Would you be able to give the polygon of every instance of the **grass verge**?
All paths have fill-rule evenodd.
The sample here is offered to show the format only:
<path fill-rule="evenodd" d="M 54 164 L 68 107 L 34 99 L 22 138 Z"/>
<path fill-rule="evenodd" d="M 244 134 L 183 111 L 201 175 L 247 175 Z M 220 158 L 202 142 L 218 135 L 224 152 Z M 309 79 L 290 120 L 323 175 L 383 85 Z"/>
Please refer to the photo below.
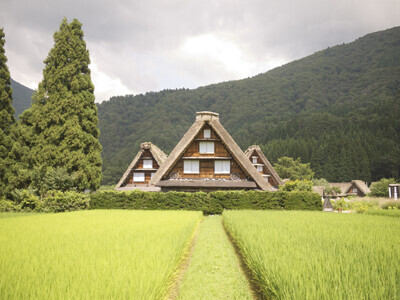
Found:
<path fill-rule="evenodd" d="M 220 216 L 209 216 L 203 220 L 200 226 L 196 242 L 190 262 L 189 267 L 184 274 L 177 299 L 253 299 L 247 280 L 241 269 L 233 248 L 226 235 L 223 228 Z"/>

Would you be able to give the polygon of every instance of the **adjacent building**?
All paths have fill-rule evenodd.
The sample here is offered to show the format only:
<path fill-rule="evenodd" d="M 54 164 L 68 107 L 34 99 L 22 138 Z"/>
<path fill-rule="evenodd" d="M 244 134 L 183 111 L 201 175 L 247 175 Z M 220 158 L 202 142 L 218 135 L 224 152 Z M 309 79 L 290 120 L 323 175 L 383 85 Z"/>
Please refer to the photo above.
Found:
<path fill-rule="evenodd" d="M 160 149 L 155 145 L 150 142 L 145 142 L 140 145 L 140 149 L 139 151 L 116 186 L 115 187 L 116 190 L 129 190 L 138 189 L 151 191 L 155 191 L 159 190 L 149 183 L 151 179 L 162 164 L 167 158 L 167 155 Z"/>
<path fill-rule="evenodd" d="M 257 170 L 264 178 L 269 184 L 276 188 L 277 188 L 281 185 L 284 185 L 284 183 L 270 163 L 259 146 L 257 145 L 251 145 L 245 152 L 245 154 L 250 161 Z"/>

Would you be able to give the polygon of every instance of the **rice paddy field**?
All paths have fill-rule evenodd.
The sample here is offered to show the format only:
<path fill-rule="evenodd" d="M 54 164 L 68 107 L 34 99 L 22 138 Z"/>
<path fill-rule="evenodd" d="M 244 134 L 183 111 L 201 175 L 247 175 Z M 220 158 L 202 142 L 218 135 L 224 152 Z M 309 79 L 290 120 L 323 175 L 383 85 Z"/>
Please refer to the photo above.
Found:
<path fill-rule="evenodd" d="M 223 299 L 249 299 L 260 296 L 264 299 L 400 299 L 400 223 L 397 211 L 369 214 L 346 214 L 300 211 L 224 211 L 223 215 L 203 217 L 201 212 L 171 211 L 94 210 L 55 214 L 0 213 L 0 299 Z M 232 239 L 237 246 L 238 256 L 232 244 Z M 243 272 L 243 262 L 247 266 Z"/>
<path fill-rule="evenodd" d="M 224 211 L 223 216 L 224 225 L 233 237 L 262 292 L 265 297 L 273 299 L 400 299 L 400 219 L 386 216 L 296 211 Z"/>
<path fill-rule="evenodd" d="M 201 212 L 159 211 L 105 211 L 85 211 L 57 214 L 2 214 L 0 220 L 0 299 L 163 299 L 167 294 L 175 273 L 201 219 Z"/>

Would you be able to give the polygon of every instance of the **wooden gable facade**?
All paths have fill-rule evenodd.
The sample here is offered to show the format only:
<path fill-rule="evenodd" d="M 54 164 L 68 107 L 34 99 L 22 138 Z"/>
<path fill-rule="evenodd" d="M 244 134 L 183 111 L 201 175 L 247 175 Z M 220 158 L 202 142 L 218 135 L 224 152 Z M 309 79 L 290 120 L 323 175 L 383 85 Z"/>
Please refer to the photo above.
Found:
<path fill-rule="evenodd" d="M 241 150 L 219 122 L 219 115 L 211 112 L 199 112 L 196 116 L 196 121 L 171 153 L 164 165 L 157 172 L 150 183 L 155 185 L 161 187 L 162 191 L 174 190 L 197 191 L 225 190 L 230 189 L 250 189 L 273 190 L 275 189 L 266 182 L 249 161 Z"/>
<path fill-rule="evenodd" d="M 226 179 L 230 180 L 232 176 L 236 176 L 239 178 L 245 178 L 248 176 L 237 163 L 221 140 L 212 128 L 206 123 L 171 170 L 169 175 L 173 174 L 173 177 L 199 179 L 203 178 L 216 179 Z M 229 168 L 227 165 L 229 162 Z"/>
<path fill-rule="evenodd" d="M 248 148 L 245 153 L 248 158 L 257 170 L 265 179 L 268 183 L 277 188 L 284 183 L 264 154 L 261 149 L 258 145 L 253 145 Z"/>
<path fill-rule="evenodd" d="M 153 144 L 148 142 L 141 144 L 141 148 L 115 188 L 117 190 L 124 187 L 131 187 L 150 186 L 150 181 L 153 176 L 159 168 L 162 163 L 166 160 L 167 156 L 166 154 Z"/>

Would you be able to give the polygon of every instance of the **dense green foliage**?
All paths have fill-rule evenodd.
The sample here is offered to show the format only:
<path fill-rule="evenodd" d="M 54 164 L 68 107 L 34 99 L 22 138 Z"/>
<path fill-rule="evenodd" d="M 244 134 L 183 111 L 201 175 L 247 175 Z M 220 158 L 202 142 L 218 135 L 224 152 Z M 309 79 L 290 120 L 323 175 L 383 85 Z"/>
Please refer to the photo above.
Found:
<path fill-rule="evenodd" d="M 7 59 L 4 48 L 5 42 L 5 35 L 3 29 L 0 27 L 0 198 L 5 195 L 6 195 L 9 189 L 10 180 L 12 180 L 12 170 L 14 163 L 11 152 L 16 139 L 14 135 L 15 126 L 14 109 L 12 105 L 12 91 L 9 71 L 7 65 Z"/>
<path fill-rule="evenodd" d="M 276 209 L 299 210 L 322 210 L 322 206 L 320 198 L 318 194 L 310 192 L 278 192 L 238 191 L 220 191 L 208 193 L 200 192 L 193 193 L 179 192 L 169 192 L 165 193 L 134 191 L 128 192 L 106 191 L 101 191 L 90 195 L 90 205 L 92 209 L 134 209 L 163 210 L 190 210 L 203 211 L 205 215 L 214 214 L 221 214 L 224 209 Z"/>
<path fill-rule="evenodd" d="M 95 190 L 100 186 L 101 176 L 101 146 L 98 139 L 99 134 L 98 125 L 97 109 L 94 103 L 94 87 L 91 81 L 90 70 L 88 66 L 90 62 L 89 54 L 83 36 L 82 25 L 75 19 L 69 24 L 65 18 L 61 23 L 59 31 L 54 34 L 54 45 L 44 63 L 43 79 L 33 96 L 32 107 L 26 110 L 21 116 L 21 135 L 25 146 L 29 147 L 29 151 L 23 157 L 29 169 L 34 171 L 30 176 L 35 189 L 41 189 L 40 183 L 44 177 L 52 176 L 46 173 L 53 168 L 65 168 L 68 174 L 72 176 L 74 187 L 81 191 L 87 189 Z"/>
<path fill-rule="evenodd" d="M 98 106 L 101 132 L 100 140 L 103 147 L 103 184 L 114 184 L 118 181 L 138 150 L 141 142 L 151 141 L 167 152 L 171 151 L 195 119 L 195 112 L 205 110 L 218 112 L 223 125 L 243 149 L 253 144 L 260 144 L 268 159 L 274 164 L 282 156 L 298 158 L 304 163 L 310 163 L 316 177 L 339 182 L 360 179 L 369 182 L 378 180 L 383 177 L 399 177 L 400 157 L 400 117 L 400 27 L 364 36 L 352 43 L 333 47 L 252 78 L 206 86 L 193 90 L 182 89 L 147 93 L 143 95 L 114 97 Z"/>
<path fill-rule="evenodd" d="M 295 161 L 292 157 L 283 157 L 279 158 L 277 162 L 275 163 L 274 168 L 281 178 L 285 179 L 287 178 L 291 180 L 309 180 L 313 179 L 314 173 L 311 169 L 309 164 L 302 164 L 299 157 Z"/>
<path fill-rule="evenodd" d="M 114 211 L 84 211 L 59 214 L 38 214 L 27 217 L 18 217 L 0 218 L 0 237 L 2 242 L 0 252 L 0 293 L 2 299 L 166 299 L 166 295 L 179 265 L 201 217 L 200 212 L 146 211 Z"/>
<path fill-rule="evenodd" d="M 384 203 L 381 207 L 386 210 L 389 209 L 389 210 L 392 209 L 396 209 L 400 210 L 400 201 L 396 200 L 392 201 L 389 201 Z"/>
<path fill-rule="evenodd" d="M 61 212 L 74 211 L 88 209 L 90 200 L 89 195 L 72 191 L 48 191 L 41 198 L 31 191 L 27 190 L 16 190 L 13 194 L 15 201 L 3 200 L 0 199 L 0 212 L 54 212 Z"/>
<path fill-rule="evenodd" d="M 13 95 L 13 100 L 12 104 L 15 110 L 15 115 L 16 119 L 21 113 L 22 115 L 23 111 L 29 108 L 31 104 L 31 99 L 34 92 L 35 91 L 17 82 L 11 78 L 11 85 L 13 92 L 12 97 Z"/>
<path fill-rule="evenodd" d="M 393 178 L 385 179 L 387 178 L 383 178 L 377 182 L 372 183 L 371 187 L 370 188 L 371 191 L 369 195 L 371 196 L 382 197 L 389 197 L 389 184 L 395 184 L 396 182 L 397 181 Z"/>
<path fill-rule="evenodd" d="M 300 180 L 296 179 L 298 180 L 290 181 L 286 182 L 285 185 L 279 186 L 279 189 L 283 191 L 289 191 L 287 192 L 296 191 L 307 191 L 311 192 L 312 190 L 313 182 L 309 180 Z"/>
<path fill-rule="evenodd" d="M 400 295 L 400 264 L 396 263 L 400 260 L 400 237 L 398 233 L 400 229 L 400 222 L 396 218 L 351 214 L 337 214 L 320 212 L 280 211 L 224 211 L 223 216 L 224 224 L 235 240 L 260 287 L 266 299 L 398 299 Z"/>

